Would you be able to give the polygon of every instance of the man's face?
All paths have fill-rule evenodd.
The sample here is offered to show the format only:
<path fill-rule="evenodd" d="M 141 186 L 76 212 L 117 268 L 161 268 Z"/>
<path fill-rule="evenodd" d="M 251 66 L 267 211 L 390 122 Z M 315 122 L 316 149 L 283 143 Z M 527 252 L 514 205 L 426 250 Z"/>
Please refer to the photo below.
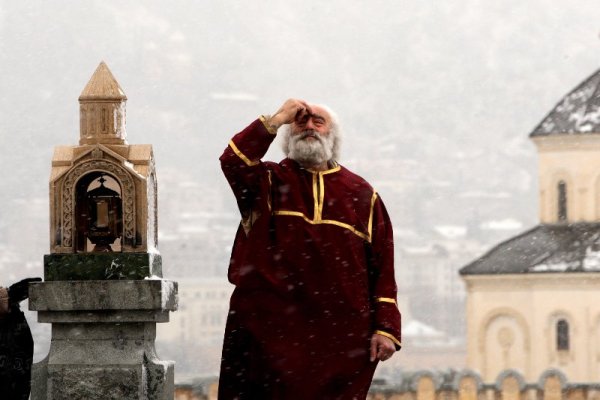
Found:
<path fill-rule="evenodd" d="M 312 131 L 322 136 L 326 136 L 329 134 L 331 118 L 328 112 L 319 106 L 311 106 L 312 113 L 306 113 L 291 125 L 291 132 L 292 136 L 308 131 Z M 315 140 L 313 136 L 309 136 L 304 140 Z"/>
<path fill-rule="evenodd" d="M 316 106 L 311 106 L 311 113 L 306 113 L 291 125 L 288 157 L 297 161 L 307 167 L 317 166 L 326 162 L 332 158 L 333 145 L 334 137 L 330 135 L 331 117 L 323 108 Z"/>

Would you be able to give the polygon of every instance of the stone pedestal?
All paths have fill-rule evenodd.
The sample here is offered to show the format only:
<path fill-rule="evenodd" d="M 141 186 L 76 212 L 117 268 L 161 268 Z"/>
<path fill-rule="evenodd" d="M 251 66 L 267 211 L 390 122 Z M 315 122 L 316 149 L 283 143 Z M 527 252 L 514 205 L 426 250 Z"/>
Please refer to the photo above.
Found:
<path fill-rule="evenodd" d="M 169 312 L 177 309 L 177 283 L 160 279 L 143 280 L 48 281 L 30 285 L 29 309 L 38 311 L 38 321 L 52 324 L 52 336 L 49 354 L 45 359 L 33 365 L 32 378 L 32 400 L 45 399 L 151 399 L 172 400 L 174 396 L 174 362 L 160 361 L 155 352 L 156 323 L 168 322 Z"/>

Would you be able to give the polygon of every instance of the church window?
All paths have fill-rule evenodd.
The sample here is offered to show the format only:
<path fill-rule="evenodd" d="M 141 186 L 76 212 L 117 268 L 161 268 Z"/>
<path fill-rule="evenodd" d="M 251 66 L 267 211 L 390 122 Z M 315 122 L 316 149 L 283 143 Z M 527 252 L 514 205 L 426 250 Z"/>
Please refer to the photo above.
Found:
<path fill-rule="evenodd" d="M 569 325 L 567 321 L 563 319 L 557 320 L 556 328 L 557 350 L 569 350 Z"/>
<path fill-rule="evenodd" d="M 567 221 L 567 184 L 563 181 L 558 182 L 558 221 Z"/>

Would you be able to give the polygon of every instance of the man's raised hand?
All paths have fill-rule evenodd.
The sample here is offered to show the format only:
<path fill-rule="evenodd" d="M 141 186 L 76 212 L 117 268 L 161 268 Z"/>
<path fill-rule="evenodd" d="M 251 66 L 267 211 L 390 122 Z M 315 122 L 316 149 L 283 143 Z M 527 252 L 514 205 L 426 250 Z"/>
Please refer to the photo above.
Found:
<path fill-rule="evenodd" d="M 308 103 L 303 100 L 295 99 L 287 99 L 275 114 L 272 115 L 269 120 L 269 125 L 275 129 L 278 129 L 281 125 L 288 124 L 301 119 L 307 114 L 312 114 L 312 111 Z"/>

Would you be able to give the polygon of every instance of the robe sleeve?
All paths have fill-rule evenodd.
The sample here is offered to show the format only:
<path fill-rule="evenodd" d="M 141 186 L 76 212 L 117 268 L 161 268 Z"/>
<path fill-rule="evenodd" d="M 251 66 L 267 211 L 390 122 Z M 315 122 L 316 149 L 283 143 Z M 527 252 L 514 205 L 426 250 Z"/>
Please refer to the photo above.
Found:
<path fill-rule="evenodd" d="M 372 277 L 372 289 L 371 298 L 374 316 L 374 332 L 390 338 L 394 343 L 398 351 L 401 346 L 401 318 L 397 303 L 397 288 L 394 271 L 394 250 L 392 225 L 382 200 L 377 196 L 373 204 L 372 217 L 372 236 L 370 266 Z"/>
<path fill-rule="evenodd" d="M 261 205 L 269 203 L 269 172 L 261 159 L 265 154 L 277 134 L 267 126 L 265 118 L 262 116 L 232 138 L 220 158 L 222 170 L 232 189 L 237 201 L 242 217 L 242 223 L 247 234 L 253 222 L 259 217 Z"/>

